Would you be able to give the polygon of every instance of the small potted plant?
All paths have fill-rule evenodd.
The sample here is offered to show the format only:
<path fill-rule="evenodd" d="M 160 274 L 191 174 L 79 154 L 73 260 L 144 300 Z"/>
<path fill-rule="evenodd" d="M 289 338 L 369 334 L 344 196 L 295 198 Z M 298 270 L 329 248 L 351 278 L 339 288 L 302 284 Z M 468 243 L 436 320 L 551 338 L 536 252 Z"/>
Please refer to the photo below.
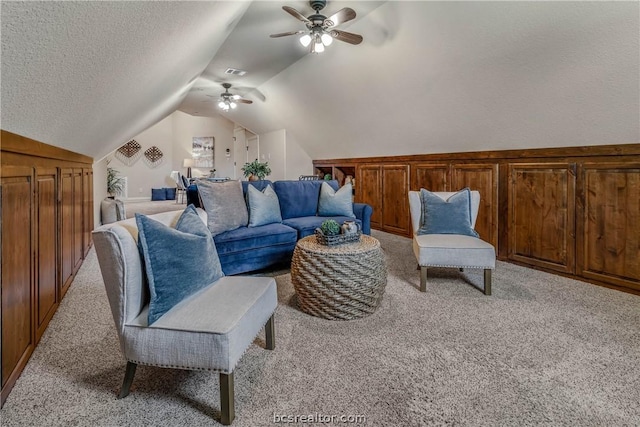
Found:
<path fill-rule="evenodd" d="M 125 182 L 123 178 L 119 176 L 119 171 L 111 167 L 107 166 L 107 187 L 108 197 L 112 199 L 122 194 L 124 189 Z M 108 165 L 110 161 L 106 163 Z"/>
<path fill-rule="evenodd" d="M 322 232 L 325 236 L 331 236 L 340 234 L 341 227 L 337 221 L 330 219 L 323 221 L 320 228 Z"/>
<path fill-rule="evenodd" d="M 242 169 L 243 173 L 246 178 L 251 181 L 258 180 L 264 180 L 266 176 L 270 175 L 271 170 L 267 162 L 261 163 L 257 159 L 252 162 L 245 163 Z"/>

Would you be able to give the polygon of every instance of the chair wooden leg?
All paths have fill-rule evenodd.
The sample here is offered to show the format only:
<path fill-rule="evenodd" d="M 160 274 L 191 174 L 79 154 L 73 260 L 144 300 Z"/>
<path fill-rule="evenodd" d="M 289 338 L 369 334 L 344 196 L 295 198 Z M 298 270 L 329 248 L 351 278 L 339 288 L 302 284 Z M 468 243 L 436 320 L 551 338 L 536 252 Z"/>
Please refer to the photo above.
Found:
<path fill-rule="evenodd" d="M 490 269 L 484 269 L 484 294 L 487 295 L 491 295 L 491 284 L 492 270 Z"/>
<path fill-rule="evenodd" d="M 266 323 L 265 328 L 266 345 L 266 349 L 270 350 L 274 350 L 275 346 L 275 333 L 274 318 L 275 314 L 273 314 Z"/>
<path fill-rule="evenodd" d="M 234 398 L 234 376 L 233 372 L 228 374 L 221 373 L 219 374 L 220 384 L 220 393 L 221 415 L 221 423 L 224 425 L 230 425 L 233 421 L 235 417 Z"/>
<path fill-rule="evenodd" d="M 138 365 L 132 362 L 127 362 L 125 376 L 118 398 L 119 399 L 126 397 L 128 395 L 133 381 L 137 366 Z"/>
<path fill-rule="evenodd" d="M 420 266 L 420 291 L 422 292 L 426 292 L 427 271 L 427 266 Z"/>

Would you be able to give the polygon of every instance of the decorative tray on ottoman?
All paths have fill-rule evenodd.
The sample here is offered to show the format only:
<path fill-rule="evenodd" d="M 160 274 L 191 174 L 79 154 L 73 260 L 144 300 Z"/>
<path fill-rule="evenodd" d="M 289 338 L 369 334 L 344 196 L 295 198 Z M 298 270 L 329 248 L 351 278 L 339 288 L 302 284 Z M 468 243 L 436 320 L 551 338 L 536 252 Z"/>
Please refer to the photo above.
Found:
<path fill-rule="evenodd" d="M 315 233 L 317 242 L 322 245 L 331 246 L 349 243 L 358 242 L 360 239 L 361 233 L 359 230 L 357 233 L 345 234 L 329 235 L 325 235 L 319 228 L 315 228 Z"/>

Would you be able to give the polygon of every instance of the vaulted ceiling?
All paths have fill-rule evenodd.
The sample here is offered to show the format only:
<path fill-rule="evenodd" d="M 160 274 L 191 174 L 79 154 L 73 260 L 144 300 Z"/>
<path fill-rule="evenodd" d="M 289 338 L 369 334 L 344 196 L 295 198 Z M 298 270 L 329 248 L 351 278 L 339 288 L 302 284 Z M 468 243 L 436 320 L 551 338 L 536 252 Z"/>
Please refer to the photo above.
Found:
<path fill-rule="evenodd" d="M 640 142 L 640 2 L 329 2 L 323 11 L 327 16 L 346 6 L 356 9 L 357 18 L 339 28 L 364 35 L 364 42 L 357 46 L 335 41 L 323 54 L 309 55 L 294 36 L 272 39 L 268 34 L 303 29 L 304 24 L 281 10 L 283 5 L 292 6 L 307 16 L 313 12 L 306 1 L 125 2 L 0 2 L 2 27 L 1 128 L 98 159 L 177 109 L 199 116 L 222 115 L 258 134 L 283 128 L 313 158 L 322 158 L 628 143 Z M 232 91 L 254 101 L 223 114 L 215 106 L 223 82 L 233 83 Z M 245 77 L 224 75 L 227 67 L 247 70 Z"/>

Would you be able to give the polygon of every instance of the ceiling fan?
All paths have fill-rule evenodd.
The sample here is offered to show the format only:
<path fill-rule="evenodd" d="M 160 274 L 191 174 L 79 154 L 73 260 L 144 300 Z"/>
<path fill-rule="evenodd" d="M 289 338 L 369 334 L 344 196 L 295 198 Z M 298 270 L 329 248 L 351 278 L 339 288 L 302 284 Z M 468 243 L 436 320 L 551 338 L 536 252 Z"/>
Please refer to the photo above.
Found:
<path fill-rule="evenodd" d="M 340 10 L 328 18 L 320 13 L 320 10 L 324 8 L 326 4 L 326 0 L 310 0 L 309 3 L 316 13 L 306 17 L 292 7 L 286 6 L 282 6 L 285 11 L 297 19 L 305 23 L 307 30 L 301 30 L 269 35 L 274 38 L 292 35 L 303 34 L 300 39 L 300 43 L 305 47 L 310 46 L 310 53 L 319 53 L 325 51 L 325 46 L 329 46 L 332 42 L 335 39 L 356 45 L 361 43 L 364 38 L 360 35 L 335 29 L 334 27 L 351 20 L 356 17 L 356 12 L 352 9 L 347 7 Z"/>
<path fill-rule="evenodd" d="M 220 108 L 224 111 L 228 111 L 237 107 L 237 103 L 252 104 L 253 101 L 241 98 L 239 95 L 234 95 L 229 92 L 231 85 L 230 83 L 222 83 L 222 86 L 225 88 L 225 92 L 221 93 L 220 96 L 218 106 Z"/>

